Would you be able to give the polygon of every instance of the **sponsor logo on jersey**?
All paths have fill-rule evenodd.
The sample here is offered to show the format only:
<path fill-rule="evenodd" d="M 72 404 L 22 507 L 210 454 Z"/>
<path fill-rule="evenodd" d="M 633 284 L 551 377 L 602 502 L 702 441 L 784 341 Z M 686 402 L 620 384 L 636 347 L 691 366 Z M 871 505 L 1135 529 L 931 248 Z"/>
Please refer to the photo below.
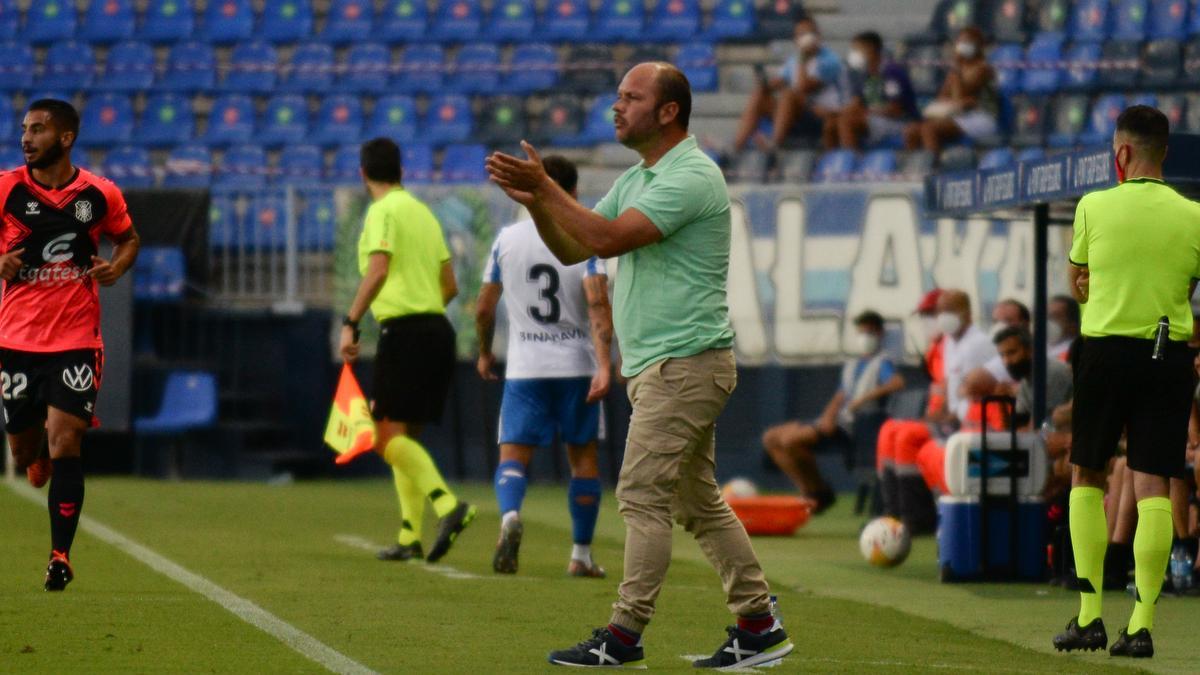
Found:
<path fill-rule="evenodd" d="M 93 211 L 91 202 L 86 200 L 80 200 L 75 203 L 75 218 L 82 223 L 89 223 L 93 218 Z"/>
<path fill-rule="evenodd" d="M 49 264 L 64 262 L 71 260 L 73 256 L 70 242 L 76 238 L 77 233 L 73 232 L 68 232 L 53 239 L 48 242 L 43 249 L 42 256 L 45 262 Z M 90 203 L 89 205 L 89 219 L 90 217 Z"/>
<path fill-rule="evenodd" d="M 27 211 L 26 209 L 25 215 L 40 215 L 40 204 L 35 201 L 29 201 L 26 205 Z"/>
<path fill-rule="evenodd" d="M 64 368 L 62 376 L 63 383 L 69 388 L 78 392 L 85 392 L 92 388 L 94 379 L 93 373 L 91 368 L 87 363 L 79 366 Z"/>

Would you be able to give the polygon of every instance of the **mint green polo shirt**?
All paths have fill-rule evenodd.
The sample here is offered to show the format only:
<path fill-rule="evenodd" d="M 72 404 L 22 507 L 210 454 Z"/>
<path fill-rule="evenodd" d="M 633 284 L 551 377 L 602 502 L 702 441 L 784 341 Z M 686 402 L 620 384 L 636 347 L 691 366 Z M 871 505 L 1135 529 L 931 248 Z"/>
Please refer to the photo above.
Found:
<path fill-rule="evenodd" d="M 641 162 L 624 173 L 594 210 L 611 221 L 632 207 L 646 216 L 664 235 L 660 241 L 619 256 L 614 296 L 614 328 L 620 342 L 623 375 L 630 378 L 657 361 L 694 355 L 711 349 L 732 347 L 735 334 L 730 323 L 726 292 L 731 233 L 730 202 L 723 175 L 715 163 L 700 150 L 692 135 L 667 152 L 652 168 Z"/>

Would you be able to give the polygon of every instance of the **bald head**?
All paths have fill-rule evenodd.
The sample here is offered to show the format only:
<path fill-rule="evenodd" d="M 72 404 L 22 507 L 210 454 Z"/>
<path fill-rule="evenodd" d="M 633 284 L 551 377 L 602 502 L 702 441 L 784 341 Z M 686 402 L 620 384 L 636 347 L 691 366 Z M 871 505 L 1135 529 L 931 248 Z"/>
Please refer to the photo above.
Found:
<path fill-rule="evenodd" d="M 678 107 L 673 120 L 684 130 L 688 129 L 692 104 L 690 84 L 685 74 L 676 66 L 667 62 L 646 62 L 633 67 L 625 77 L 636 77 L 650 82 L 655 92 L 657 109 L 672 103 Z"/>

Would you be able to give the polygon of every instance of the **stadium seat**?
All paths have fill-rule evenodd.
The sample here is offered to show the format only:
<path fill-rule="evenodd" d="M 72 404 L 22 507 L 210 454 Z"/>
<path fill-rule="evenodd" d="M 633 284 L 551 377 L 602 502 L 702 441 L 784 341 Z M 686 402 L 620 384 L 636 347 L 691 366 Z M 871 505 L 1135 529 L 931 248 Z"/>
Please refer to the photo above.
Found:
<path fill-rule="evenodd" d="M 1149 39 L 1170 39 L 1183 40 L 1187 34 L 1188 0 L 1150 0 L 1149 13 L 1147 20 L 1147 30 Z"/>
<path fill-rule="evenodd" d="M 1157 99 L 1157 107 L 1168 117 L 1169 127 L 1172 132 L 1184 132 L 1193 133 L 1190 129 L 1185 128 L 1186 124 L 1187 100 L 1185 94 L 1158 94 Z"/>
<path fill-rule="evenodd" d="M 274 91 L 279 57 L 276 51 L 269 43 L 258 41 L 239 43 L 232 50 L 228 66 L 221 84 L 223 90 L 231 92 L 258 94 L 264 94 Z"/>
<path fill-rule="evenodd" d="M 782 150 L 778 156 L 778 170 L 780 180 L 785 183 L 804 184 L 810 182 L 818 153 L 812 150 Z M 767 180 L 769 158 L 766 153 L 756 150 L 751 153 L 743 153 L 743 155 L 751 154 L 758 156 L 753 158 L 746 158 L 739 161 L 737 166 L 742 175 L 761 175 L 759 182 Z"/>
<path fill-rule="evenodd" d="M 991 4 L 988 10 L 989 14 L 986 19 L 986 23 L 994 40 L 1001 42 L 1007 42 L 1024 43 L 1027 29 L 1026 20 L 1026 2 L 1022 0 L 1000 0 Z"/>
<path fill-rule="evenodd" d="M 428 22 L 428 11 L 424 0 L 390 0 L 379 16 L 373 37 L 390 44 L 419 42 L 427 40 Z"/>
<path fill-rule="evenodd" d="M 108 44 L 133 38 L 135 26 L 134 0 L 92 0 L 88 6 L 78 30 L 79 39 L 101 44 Z"/>
<path fill-rule="evenodd" d="M 1070 32 L 1072 39 L 1076 41 L 1103 41 L 1109 36 L 1111 20 L 1110 12 L 1111 0 L 1076 0 L 1073 9 Z"/>
<path fill-rule="evenodd" d="M 182 299 L 185 283 L 185 261 L 182 248 L 175 246 L 142 246 L 133 268 L 133 296 L 136 301 L 145 302 L 170 302 Z"/>
<path fill-rule="evenodd" d="M 187 143 L 192 140 L 195 123 L 190 100 L 173 93 L 157 93 L 147 99 L 137 128 L 136 141 L 151 146 L 169 146 Z"/>
<path fill-rule="evenodd" d="M 1200 94 L 1194 93 L 1187 93 L 1185 96 L 1186 103 L 1185 112 L 1181 129 L 1190 133 L 1200 133 Z"/>
<path fill-rule="evenodd" d="M 216 44 L 228 44 L 249 39 L 254 33 L 254 15 L 250 0 L 213 0 L 207 3 L 201 34 L 204 39 Z"/>
<path fill-rule="evenodd" d="M 15 39 L 19 33 L 20 21 L 20 10 L 17 0 L 0 0 L 0 40 L 5 41 Z"/>
<path fill-rule="evenodd" d="M 565 71 L 562 78 L 562 85 L 578 93 L 593 95 L 615 91 L 617 81 L 612 51 L 605 45 L 582 44 L 573 46 L 565 62 Z"/>
<path fill-rule="evenodd" d="M 217 164 L 212 184 L 213 190 L 238 191 L 247 191 L 260 190 L 266 186 L 268 169 L 265 153 L 261 147 L 252 145 L 239 145 L 226 150 L 221 162 Z"/>
<path fill-rule="evenodd" d="M 1086 145 L 1110 143 L 1115 127 L 1117 118 L 1126 106 L 1125 96 L 1118 94 L 1108 94 L 1100 97 L 1094 102 L 1086 129 L 1079 135 L 1079 142 Z"/>
<path fill-rule="evenodd" d="M 1056 33 L 1065 37 L 1068 26 L 1068 22 L 1071 17 L 1072 0 L 1045 0 L 1037 5 L 1038 9 L 1034 24 L 1035 30 L 1042 33 Z"/>
<path fill-rule="evenodd" d="M 149 152 L 144 147 L 123 146 L 112 149 L 106 154 L 103 164 L 103 174 L 123 189 L 151 188 L 156 184 Z"/>
<path fill-rule="evenodd" d="M 129 143 L 132 137 L 134 119 L 133 106 L 129 96 L 112 93 L 105 93 L 91 96 L 83 107 L 80 117 L 81 132 L 77 142 L 82 146 L 88 147 L 97 146 L 107 146 Z"/>
<path fill-rule="evenodd" d="M 857 168 L 857 173 L 862 180 L 878 182 L 892 180 L 897 173 L 898 163 L 896 152 L 890 149 L 879 149 L 867 152 L 860 161 Z"/>
<path fill-rule="evenodd" d="M 537 33 L 541 39 L 565 42 L 578 42 L 588 39 L 590 35 L 591 20 L 589 3 L 585 0 L 550 0 L 546 5 Z"/>
<path fill-rule="evenodd" d="M 964 144 L 945 146 L 941 151 L 938 161 L 940 170 L 945 172 L 964 171 L 972 171 L 976 169 L 976 158 L 973 148 Z"/>
<path fill-rule="evenodd" d="M 336 81 L 338 90 L 351 93 L 377 95 L 387 91 L 389 75 L 391 68 L 391 55 L 389 47 L 378 43 L 365 42 L 351 45 L 345 57 L 345 72 L 340 74 Z"/>
<path fill-rule="evenodd" d="M 149 2 L 144 13 L 140 29 L 137 34 L 139 39 L 157 43 L 172 42 L 189 39 L 193 36 L 195 15 L 192 0 L 165 0 L 161 2 Z"/>
<path fill-rule="evenodd" d="M 1183 78 L 1185 82 L 1196 82 L 1200 76 L 1200 38 L 1194 38 L 1184 45 L 1183 58 Z"/>
<path fill-rule="evenodd" d="M 21 124 L 17 120 L 16 113 L 11 96 L 7 94 L 0 94 L 0 138 L 6 138 L 10 139 L 16 137 Z M 0 148 L 17 145 L 13 143 L 0 144 Z M 6 170 L 4 167 L 0 166 L 0 171 Z"/>
<path fill-rule="evenodd" d="M 638 42 L 642 39 L 645 20 L 645 8 L 641 1 L 634 0 L 602 0 L 596 13 L 592 30 L 589 35 L 591 39 L 610 42 Z"/>
<path fill-rule="evenodd" d="M 213 89 L 215 85 L 215 76 L 216 58 L 212 47 L 203 43 L 192 41 L 177 44 L 171 48 L 168 58 L 166 70 L 156 86 L 159 90 L 183 92 L 193 92 Z"/>
<path fill-rule="evenodd" d="M 684 73 L 688 79 L 693 91 L 702 92 L 709 92 L 718 90 L 718 65 L 715 50 L 710 43 L 683 45 L 679 50 L 674 62 Z"/>
<path fill-rule="evenodd" d="M 256 141 L 267 147 L 302 143 L 306 141 L 309 129 L 308 105 L 303 96 L 295 94 L 283 94 L 272 97 L 268 102 L 258 132 L 255 136 Z"/>
<path fill-rule="evenodd" d="M 701 8 L 698 0 L 658 0 L 653 13 L 646 28 L 646 38 L 665 41 L 678 42 L 690 40 L 699 32 L 701 25 Z"/>
<path fill-rule="evenodd" d="M 280 153 L 278 163 L 277 171 L 274 177 L 276 183 L 283 186 L 302 187 L 316 187 L 321 184 L 323 163 L 323 154 L 320 148 L 310 145 L 297 145 L 286 145 Z"/>
<path fill-rule="evenodd" d="M 814 173 L 813 180 L 818 183 L 843 182 L 850 180 L 855 173 L 857 162 L 857 155 L 851 150 L 832 150 L 824 153 L 818 161 Z"/>
<path fill-rule="evenodd" d="M 447 146 L 444 150 L 441 167 L 441 179 L 443 183 L 459 184 L 464 183 L 485 183 L 488 179 L 485 164 L 487 153 L 486 149 L 483 145 L 473 144 L 457 144 Z"/>
<path fill-rule="evenodd" d="M 249 143 L 254 133 L 255 110 L 253 102 L 248 96 L 240 94 L 227 94 L 219 97 L 214 101 L 209 116 L 204 141 L 212 145 L 227 145 Z"/>
<path fill-rule="evenodd" d="M 1114 39 L 1140 41 L 1146 39 L 1149 10 L 1149 0 L 1114 0 L 1112 10 L 1114 15 L 1111 35 Z"/>
<path fill-rule="evenodd" d="M 401 58 L 397 77 L 392 80 L 393 89 L 401 93 L 425 93 L 430 94 L 440 92 L 444 85 L 444 51 L 440 45 L 411 45 L 404 50 Z"/>
<path fill-rule="evenodd" d="M 415 101 L 408 95 L 390 95 L 377 100 L 365 134 L 365 138 L 387 137 L 403 145 L 412 142 L 417 138 L 418 116 Z"/>
<path fill-rule="evenodd" d="M 329 44 L 307 43 L 298 46 L 294 52 L 289 66 L 282 70 L 279 90 L 297 93 L 326 93 L 332 88 L 334 68 L 334 53 Z"/>
<path fill-rule="evenodd" d="M 194 145 L 188 145 L 178 146 L 171 151 L 165 163 L 165 172 L 162 185 L 166 188 L 207 189 L 211 183 L 212 173 L 212 157 L 211 152 L 206 146 Z"/>
<path fill-rule="evenodd" d="M 996 148 L 986 151 L 979 161 L 977 169 L 986 170 L 1004 168 L 1011 166 L 1015 163 L 1015 159 L 1012 149 L 1005 147 L 1000 148 Z"/>
<path fill-rule="evenodd" d="M 57 89 L 67 91 L 77 91 L 87 89 L 92 85 L 96 69 L 96 62 L 93 50 L 87 43 L 72 41 L 55 42 L 47 49 L 42 76 L 38 80 L 37 86 L 48 89 Z"/>
<path fill-rule="evenodd" d="M 794 35 L 794 25 L 796 21 L 806 15 L 799 3 L 795 3 L 785 0 L 774 0 L 757 5 L 756 18 L 757 36 L 764 40 L 792 40 Z"/>
<path fill-rule="evenodd" d="M 480 0 L 441 0 L 429 28 L 430 39 L 446 43 L 459 43 L 470 42 L 480 36 L 482 25 L 483 10 Z"/>
<path fill-rule="evenodd" d="M 498 92 L 500 80 L 500 50 L 495 44 L 467 44 L 459 49 L 451 65 L 445 88 L 446 91 L 468 94 L 492 94 Z"/>
<path fill-rule="evenodd" d="M 753 35 L 755 31 L 755 9 L 753 0 L 716 0 L 709 16 L 709 20 L 703 34 L 706 39 L 716 41 L 743 38 L 747 38 Z"/>
<path fill-rule="evenodd" d="M 614 114 L 612 107 L 616 100 L 616 94 L 605 94 L 596 98 L 588 107 L 582 130 L 579 136 L 580 142 L 586 145 L 612 142 L 616 139 L 613 123 Z"/>
<path fill-rule="evenodd" d="M 153 84 L 155 72 L 155 61 L 153 49 L 147 43 L 129 41 L 116 44 L 109 49 L 104 68 L 93 88 L 100 90 L 134 92 L 150 89 Z"/>
<path fill-rule="evenodd" d="M 173 371 L 168 374 L 158 411 L 152 416 L 139 416 L 134 419 L 134 429 L 139 434 L 181 434 L 187 431 L 211 426 L 216 423 L 218 403 L 217 378 L 213 373 L 201 371 Z"/>
<path fill-rule="evenodd" d="M 907 51 L 907 59 L 909 63 L 909 76 L 915 94 L 919 96 L 934 96 L 939 91 L 945 76 L 945 68 L 941 65 L 943 58 L 941 45 L 910 45 Z"/>
<path fill-rule="evenodd" d="M 27 90 L 33 86 L 34 58 L 33 50 L 27 43 L 10 41 L 0 44 L 0 90 Z"/>
<path fill-rule="evenodd" d="M 1123 41 L 1110 41 L 1103 44 L 1101 55 L 1102 60 L 1117 65 L 1100 70 L 1098 79 L 1101 88 L 1108 90 L 1127 90 L 1136 86 L 1141 66 L 1141 46 L 1139 42 Z"/>
<path fill-rule="evenodd" d="M 19 35 L 21 40 L 34 44 L 42 44 L 73 39 L 75 35 L 77 18 L 74 0 L 40 0 L 31 4 L 25 15 L 25 23 Z"/>
<path fill-rule="evenodd" d="M 1023 75 L 1021 88 L 1026 94 L 1047 94 L 1056 92 L 1059 88 L 1063 73 L 1060 63 L 1062 56 L 1062 40 L 1060 36 L 1052 34 L 1040 34 L 1033 39 L 1026 52 L 1028 67 Z"/>
<path fill-rule="evenodd" d="M 665 44 L 646 42 L 635 46 L 625 59 L 614 64 L 622 75 L 630 68 L 640 63 L 662 61 L 667 62 L 671 61 L 671 49 Z"/>
<path fill-rule="evenodd" d="M 211 248 L 221 250 L 237 249 L 244 236 L 245 227 L 243 214 L 239 212 L 237 196 L 229 192 L 212 192 L 209 196 L 209 213 L 208 218 L 209 232 L 208 243 Z"/>
<path fill-rule="evenodd" d="M 493 3 L 491 13 L 484 31 L 484 37 L 489 40 L 508 42 L 520 42 L 532 39 L 536 23 L 536 10 L 534 0 L 501 0 Z"/>
<path fill-rule="evenodd" d="M 470 136 L 473 124 L 470 100 L 463 96 L 454 94 L 448 94 L 434 97 L 430 101 L 422 123 L 421 138 L 428 143 L 435 144 L 464 143 Z"/>
<path fill-rule="evenodd" d="M 334 249 L 336 234 L 335 204 L 332 190 L 316 189 L 303 192 L 304 206 L 298 224 L 298 246 L 301 251 L 310 252 L 328 252 Z"/>
<path fill-rule="evenodd" d="M 363 123 L 363 114 L 359 97 L 346 95 L 335 95 L 324 98 L 316 118 L 313 132 L 310 137 L 311 141 L 321 145 L 337 145 L 359 142 Z"/>
<path fill-rule="evenodd" d="M 362 181 L 360 173 L 360 155 L 361 149 L 359 145 L 344 145 L 337 148 L 334 154 L 332 163 L 324 176 L 328 182 L 339 185 L 361 185 Z M 402 149 L 402 163 L 407 150 Z"/>
<path fill-rule="evenodd" d="M 1050 119 L 1047 137 L 1047 144 L 1053 147 L 1067 147 L 1075 145 L 1088 120 L 1088 100 L 1086 96 L 1077 94 L 1060 96 L 1050 104 Z"/>
<path fill-rule="evenodd" d="M 25 164 L 24 156 L 21 150 L 13 144 L 9 144 L 8 146 L 0 147 L 0 171 L 5 171 L 17 168 Z"/>
<path fill-rule="evenodd" d="M 415 184 L 425 184 L 433 182 L 435 175 L 433 146 L 426 144 L 408 145 L 402 149 L 402 159 L 403 179 L 406 183 Z"/>
<path fill-rule="evenodd" d="M 1047 103 L 1045 99 L 1038 97 L 1019 96 L 1013 98 L 1012 105 L 1014 112 L 1014 118 L 1013 131 L 1010 139 L 1013 145 L 1020 146 L 1038 146 L 1043 145 L 1047 114 Z"/>
<path fill-rule="evenodd" d="M 373 34 L 373 21 L 374 9 L 372 0 L 333 0 L 327 13 L 325 26 L 320 35 L 321 39 L 331 43 L 339 45 L 358 41 Z"/>
<path fill-rule="evenodd" d="M 580 138 L 583 130 L 582 113 L 578 97 L 570 95 L 558 95 L 549 99 L 541 114 L 538 132 L 538 137 L 542 142 L 555 145 L 565 145 L 570 146 L 579 143 L 589 144 L 595 142 L 590 139 Z"/>
<path fill-rule="evenodd" d="M 1088 42 L 1073 45 L 1065 52 L 1064 57 L 1068 65 L 1063 73 L 1062 86 L 1063 90 L 1078 91 L 1090 91 L 1094 89 L 1098 81 L 1098 72 L 1097 65 L 1101 55 L 1101 44 Z"/>
<path fill-rule="evenodd" d="M 1018 44 L 1001 44 L 992 49 L 988 56 L 988 60 L 996 74 L 997 87 L 1002 94 L 1014 94 L 1020 92 L 1021 82 L 1021 69 L 1024 59 L 1023 49 Z"/>
<path fill-rule="evenodd" d="M 1179 41 L 1171 39 L 1157 39 L 1146 43 L 1143 52 L 1141 64 L 1140 82 L 1142 87 L 1170 87 L 1176 85 L 1180 78 L 1182 58 L 1182 47 Z"/>
<path fill-rule="evenodd" d="M 559 66 L 557 53 L 550 44 L 524 44 L 514 48 L 509 65 L 505 70 L 506 74 L 501 83 L 499 91 L 516 94 L 530 93 L 554 88 L 559 78 Z"/>
<path fill-rule="evenodd" d="M 288 213 L 285 195 L 278 191 L 268 191 L 252 195 L 250 202 L 250 208 L 247 219 L 248 229 L 248 244 L 259 250 L 274 251 L 284 250 L 287 243 L 287 224 Z"/>
<path fill-rule="evenodd" d="M 313 10 L 311 0 L 266 0 L 259 24 L 257 37 L 275 43 L 287 43 L 304 41 L 313 34 Z"/>
<path fill-rule="evenodd" d="M 475 135 L 477 139 L 491 147 L 515 145 L 528 136 L 523 99 L 517 96 L 500 96 L 488 100 L 483 107 L 483 113 L 479 121 L 478 130 Z"/>

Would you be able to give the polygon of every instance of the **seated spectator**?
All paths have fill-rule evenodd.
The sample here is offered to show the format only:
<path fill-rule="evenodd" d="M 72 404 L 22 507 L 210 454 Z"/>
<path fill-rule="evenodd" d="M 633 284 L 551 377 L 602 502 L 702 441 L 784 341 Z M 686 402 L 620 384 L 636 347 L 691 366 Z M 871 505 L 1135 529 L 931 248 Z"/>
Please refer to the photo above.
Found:
<path fill-rule="evenodd" d="M 975 139 L 996 134 L 999 103 L 994 70 L 986 60 L 984 52 L 985 39 L 981 30 L 975 27 L 967 27 L 960 32 L 954 44 L 954 60 L 938 95 L 923 111 L 924 120 L 912 123 L 905 130 L 905 145 L 910 151 L 923 148 L 937 156 L 944 145 L 962 138 Z"/>
<path fill-rule="evenodd" d="M 850 72 L 850 101 L 825 125 L 824 144 L 826 148 L 860 149 L 864 140 L 874 146 L 893 139 L 900 140 L 907 124 L 919 118 L 915 97 L 906 67 L 885 57 L 881 36 L 872 30 L 854 36 L 847 59 Z"/>
<path fill-rule="evenodd" d="M 1025 304 L 1013 298 L 1002 299 L 994 305 L 992 315 L 992 324 L 988 334 L 994 340 L 997 335 L 1009 328 L 1014 327 L 1023 329 L 1027 331 L 1031 330 L 1031 312 Z M 984 367 L 1001 383 L 1006 384 L 1016 381 L 1010 376 L 999 354 L 987 362 Z"/>
<path fill-rule="evenodd" d="M 833 503 L 835 496 L 832 489 L 819 473 L 813 453 L 832 446 L 847 446 L 852 443 L 851 436 L 856 412 L 883 411 L 887 396 L 903 388 L 904 382 L 887 353 L 882 350 L 884 319 L 876 312 L 866 310 L 854 319 L 858 356 L 847 360 L 843 367 L 839 387 L 816 422 L 810 425 L 793 420 L 770 428 L 763 434 L 763 445 L 771 458 L 804 495 L 816 501 L 815 513 L 820 513 Z"/>
<path fill-rule="evenodd" d="M 829 117 L 835 114 L 843 104 L 844 72 L 842 63 L 836 52 L 822 44 L 818 27 L 812 18 L 800 18 L 795 25 L 795 51 L 775 77 L 768 79 L 763 72 L 759 72 L 760 81 L 743 112 L 733 147 L 734 152 L 742 150 L 753 135 L 762 149 L 770 150 L 784 146 L 792 136 L 819 138 Z M 758 130 L 765 119 L 773 122 L 770 140 L 766 139 Z"/>
<path fill-rule="evenodd" d="M 1071 344 L 1079 337 L 1081 317 L 1079 305 L 1075 299 L 1067 295 L 1057 295 L 1051 298 L 1047 311 L 1047 329 L 1048 357 L 1066 362 Z"/>

